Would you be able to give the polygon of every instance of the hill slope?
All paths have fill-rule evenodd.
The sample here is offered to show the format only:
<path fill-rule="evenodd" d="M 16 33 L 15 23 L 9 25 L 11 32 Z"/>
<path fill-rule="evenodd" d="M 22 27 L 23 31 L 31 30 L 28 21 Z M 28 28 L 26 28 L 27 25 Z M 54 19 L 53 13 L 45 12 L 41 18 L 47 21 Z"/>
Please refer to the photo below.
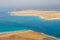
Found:
<path fill-rule="evenodd" d="M 8 33 L 0 34 L 0 40 L 56 40 L 54 38 L 48 37 L 40 33 L 35 32 L 28 30 L 27 31 L 17 32 Z"/>

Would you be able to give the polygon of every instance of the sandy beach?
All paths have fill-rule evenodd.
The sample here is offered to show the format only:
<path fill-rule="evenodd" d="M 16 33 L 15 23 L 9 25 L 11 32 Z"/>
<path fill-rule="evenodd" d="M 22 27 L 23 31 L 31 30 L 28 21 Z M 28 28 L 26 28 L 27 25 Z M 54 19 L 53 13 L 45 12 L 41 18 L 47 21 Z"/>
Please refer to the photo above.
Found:
<path fill-rule="evenodd" d="M 0 40 L 45 40 L 43 39 L 50 40 L 56 40 L 54 38 L 46 36 L 41 33 L 35 32 L 30 30 L 26 30 L 26 31 L 14 32 L 2 34 L 0 34 Z"/>
<path fill-rule="evenodd" d="M 32 10 L 22 10 L 20 11 L 15 11 L 11 12 L 11 15 L 14 16 L 37 16 L 45 20 L 49 20 L 60 19 L 60 12 L 58 11 L 44 11 Z"/>

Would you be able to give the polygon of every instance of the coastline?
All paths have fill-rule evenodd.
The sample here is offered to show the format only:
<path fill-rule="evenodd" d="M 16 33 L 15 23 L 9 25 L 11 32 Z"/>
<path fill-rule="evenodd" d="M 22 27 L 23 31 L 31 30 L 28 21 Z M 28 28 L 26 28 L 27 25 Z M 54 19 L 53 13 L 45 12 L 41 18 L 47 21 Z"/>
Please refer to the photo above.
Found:
<path fill-rule="evenodd" d="M 60 19 L 60 11 L 45 11 L 33 10 L 22 10 L 20 11 L 13 11 L 11 12 L 11 16 L 37 16 L 45 20 L 56 20 Z"/>
<path fill-rule="evenodd" d="M 32 30 L 19 30 L 21 31 L 16 31 L 8 32 L 4 32 L 0 33 L 1 36 L 4 35 L 8 36 L 7 35 L 9 36 L 10 33 L 10 35 L 15 34 L 21 33 L 32 32 L 36 32 Z M 55 40 L 60 40 L 60 39 L 49 35 L 43 33 L 37 32 L 38 33 L 50 38 L 57 39 Z"/>
<path fill-rule="evenodd" d="M 42 15 L 38 13 L 39 14 L 33 14 L 33 15 L 29 13 L 29 15 L 27 11 L 27 15 L 25 12 L 22 12 L 23 14 L 18 13 L 17 15 L 15 14 L 11 14 L 11 16 L 37 16 L 44 20 L 59 20 L 60 18 L 60 17 L 55 17 L 54 15 L 55 18 L 52 17 L 50 18 L 44 14 L 42 14 Z M 23 31 L 28 31 L 26 30 L 20 30 L 22 31 L 18 31 L 6 32 L 1 33 L 1 34 L 5 34 L 8 33 L 6 34 L 15 33 L 21 33 Z M 60 40 L 60 39 L 49 35 L 43 33 L 39 33 L 45 36 L 53 38 L 57 40 Z M 52 12 L 51 10 L 50 12 Z M 32 31 L 31 29 L 30 31 Z M 17 12 L 18 12 L 18 11 L 17 10 Z M 43 12 L 43 11 L 42 10 L 42 12 Z M 48 11 L 47 10 L 47 12 L 48 12 Z M 33 13 L 34 13 L 34 12 L 33 11 Z M 25 13 L 25 14 L 24 15 L 24 13 Z M 49 14 L 50 14 L 50 13 L 49 12 Z M 34 32 L 34 31 L 33 30 L 33 32 Z"/>
<path fill-rule="evenodd" d="M 60 40 L 60 39 L 53 36 L 48 35 L 43 33 L 40 33 L 46 36 L 51 37 L 57 40 Z"/>
<path fill-rule="evenodd" d="M 50 19 L 42 17 L 41 15 L 40 17 L 41 19 L 46 20 L 60 20 L 60 18 L 50 18 Z"/>
<path fill-rule="evenodd" d="M 0 32 L 0 34 L 4 34 L 13 33 L 20 32 L 27 31 L 26 29 L 22 30 L 14 31 L 4 32 Z M 28 31 L 32 31 L 33 30 L 28 30 Z"/>

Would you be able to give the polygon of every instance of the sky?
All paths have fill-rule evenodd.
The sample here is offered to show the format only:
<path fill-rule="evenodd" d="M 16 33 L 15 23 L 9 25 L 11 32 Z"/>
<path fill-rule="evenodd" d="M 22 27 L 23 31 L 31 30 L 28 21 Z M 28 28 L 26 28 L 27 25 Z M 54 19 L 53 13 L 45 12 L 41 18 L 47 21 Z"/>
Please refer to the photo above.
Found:
<path fill-rule="evenodd" d="M 14 8 L 12 7 L 17 8 L 28 9 L 28 8 L 33 9 L 33 8 L 37 9 L 42 8 L 42 9 L 49 8 L 53 9 L 52 8 L 54 9 L 58 9 L 59 6 L 60 8 L 60 0 L 0 0 L 0 8 L 7 8 L 11 7 Z"/>

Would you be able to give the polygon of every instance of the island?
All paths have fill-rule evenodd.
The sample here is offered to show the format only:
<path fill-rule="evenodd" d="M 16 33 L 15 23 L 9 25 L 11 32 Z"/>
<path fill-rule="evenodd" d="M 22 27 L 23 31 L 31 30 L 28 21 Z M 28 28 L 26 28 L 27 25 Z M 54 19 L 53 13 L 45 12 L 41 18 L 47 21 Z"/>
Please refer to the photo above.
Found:
<path fill-rule="evenodd" d="M 16 16 L 37 16 L 45 20 L 49 20 L 60 19 L 60 11 L 46 11 L 34 10 L 19 10 L 21 11 L 17 10 L 19 11 L 13 11 L 12 10 L 11 15 Z"/>

